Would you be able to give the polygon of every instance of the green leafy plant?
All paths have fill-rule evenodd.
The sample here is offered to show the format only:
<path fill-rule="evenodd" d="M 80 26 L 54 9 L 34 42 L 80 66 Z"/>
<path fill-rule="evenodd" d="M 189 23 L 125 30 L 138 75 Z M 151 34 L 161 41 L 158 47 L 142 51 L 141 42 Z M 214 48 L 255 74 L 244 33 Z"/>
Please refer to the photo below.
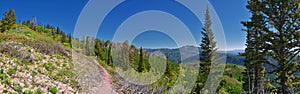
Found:
<path fill-rule="evenodd" d="M 43 66 L 46 70 L 52 72 L 55 68 L 55 67 L 52 63 L 48 62 L 50 63 L 45 63 Z"/>
<path fill-rule="evenodd" d="M 36 91 L 36 94 L 43 94 L 43 92 L 39 87 Z"/>
<path fill-rule="evenodd" d="M 16 72 L 16 70 L 11 68 L 9 70 L 8 68 L 7 74 L 10 75 L 17 73 Z"/>
<path fill-rule="evenodd" d="M 55 94 L 55 92 L 56 94 L 58 90 L 57 89 L 57 88 L 50 86 L 49 89 L 50 92 Z"/>
<path fill-rule="evenodd" d="M 5 89 L 1 92 L 4 93 L 8 93 L 8 90 Z"/>
<path fill-rule="evenodd" d="M 23 89 L 23 87 L 19 86 L 18 86 L 14 88 L 17 92 L 21 93 Z"/>
<path fill-rule="evenodd" d="M 29 90 L 25 90 L 24 93 L 25 94 L 34 94 L 33 91 Z"/>

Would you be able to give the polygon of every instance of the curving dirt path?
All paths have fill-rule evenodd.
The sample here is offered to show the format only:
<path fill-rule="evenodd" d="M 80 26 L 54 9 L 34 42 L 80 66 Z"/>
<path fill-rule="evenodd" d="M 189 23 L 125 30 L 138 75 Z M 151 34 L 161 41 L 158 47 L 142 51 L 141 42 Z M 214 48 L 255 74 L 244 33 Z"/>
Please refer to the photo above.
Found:
<path fill-rule="evenodd" d="M 93 59 L 83 55 L 73 52 L 72 56 L 73 62 L 76 72 L 77 76 L 77 80 L 80 86 L 81 86 L 81 90 L 77 92 L 80 94 L 116 94 L 111 83 L 110 76 L 108 72 L 101 66 L 99 65 L 97 61 Z"/>
<path fill-rule="evenodd" d="M 95 59 L 94 61 L 97 66 L 98 66 L 100 71 L 101 71 L 103 79 L 103 83 L 104 87 L 101 89 L 103 92 L 103 94 L 109 94 L 113 93 L 113 87 L 112 82 L 110 78 L 111 78 L 110 74 L 106 71 L 106 69 L 101 66 Z"/>

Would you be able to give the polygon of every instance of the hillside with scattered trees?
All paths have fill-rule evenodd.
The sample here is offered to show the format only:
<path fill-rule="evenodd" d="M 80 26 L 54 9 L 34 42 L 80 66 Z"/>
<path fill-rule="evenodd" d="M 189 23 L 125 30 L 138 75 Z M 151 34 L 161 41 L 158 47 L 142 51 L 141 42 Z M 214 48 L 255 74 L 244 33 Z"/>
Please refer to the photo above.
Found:
<path fill-rule="evenodd" d="M 212 23 L 209 9 L 207 8 L 205 15 L 205 22 L 201 32 L 202 37 L 200 47 L 194 47 L 186 46 L 181 49 L 188 49 L 192 53 L 191 48 L 199 50 L 200 54 L 196 54 L 181 61 L 178 56 L 179 52 L 172 49 L 148 49 L 131 45 L 126 41 L 119 43 L 88 36 L 77 38 L 73 37 L 71 33 L 68 34 L 59 27 L 48 24 L 37 23 L 35 17 L 16 23 L 17 18 L 13 9 L 7 10 L 0 21 L 0 93 L 15 94 L 57 94 L 92 93 L 106 92 L 136 94 L 152 93 L 159 94 L 166 93 L 215 94 L 295 94 L 300 93 L 300 0 L 248 0 L 246 7 L 252 15 L 249 19 L 241 22 L 245 29 L 241 30 L 246 33 L 246 47 L 245 51 L 237 56 L 229 56 L 226 64 L 221 64 L 217 60 L 222 53 L 218 52 L 217 44 L 212 27 Z M 212 77 L 208 79 L 210 74 L 217 74 L 221 71 L 211 71 L 211 69 L 220 67 L 219 66 L 225 66 L 224 72 L 222 77 Z M 183 86 L 178 86 L 177 82 L 188 84 L 187 80 L 192 80 L 195 75 L 195 82 L 190 91 Z M 218 81 L 217 85 L 209 84 L 211 81 Z M 162 51 L 162 54 L 152 54 L 156 51 Z M 144 81 L 150 84 L 140 84 Z M 154 78 L 160 78 L 152 82 Z M 212 86 L 217 90 L 211 90 Z M 191 62 L 200 60 L 202 62 Z M 158 68 L 158 70 L 152 69 Z M 215 64 L 219 65 L 213 66 Z"/>

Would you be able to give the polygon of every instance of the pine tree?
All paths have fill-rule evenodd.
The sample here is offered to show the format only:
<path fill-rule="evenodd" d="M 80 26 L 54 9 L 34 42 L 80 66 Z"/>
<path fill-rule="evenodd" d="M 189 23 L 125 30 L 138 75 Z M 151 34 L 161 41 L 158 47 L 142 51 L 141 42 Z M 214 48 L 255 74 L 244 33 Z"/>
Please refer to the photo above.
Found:
<path fill-rule="evenodd" d="M 172 78 L 171 68 L 171 64 L 169 60 L 168 61 L 169 58 L 167 54 L 166 56 L 166 68 L 165 75 L 170 78 L 171 76 Z"/>
<path fill-rule="evenodd" d="M 242 24 L 247 27 L 247 31 L 251 31 L 255 35 L 252 39 L 254 40 L 255 44 L 252 52 L 253 54 L 248 58 L 253 58 L 251 61 L 253 65 L 247 68 L 254 69 L 255 74 L 266 69 L 262 68 L 258 68 L 265 64 L 271 66 L 273 71 L 268 71 L 268 74 L 276 74 L 276 79 L 270 82 L 276 86 L 279 91 L 276 93 L 288 94 L 297 93 L 296 88 L 299 88 L 299 84 L 296 83 L 300 77 L 295 77 L 295 73 L 299 71 L 300 67 L 297 61 L 295 61 L 296 57 L 299 56 L 300 50 L 299 46 L 300 46 L 299 30 L 300 18 L 299 0 L 284 0 L 286 1 L 278 0 L 249 0 L 247 7 L 252 14 L 251 20 Z M 262 80 L 257 82 L 253 82 L 255 83 L 254 87 L 259 88 L 263 87 L 255 87 L 263 84 Z M 264 77 L 257 74 L 255 79 L 261 79 L 258 77 Z M 267 59 L 271 59 L 276 62 L 271 62 Z M 255 92 L 259 92 L 258 88 Z M 263 75 L 265 73 L 258 73 Z M 256 62 L 263 62 L 264 63 L 258 63 Z M 257 61 L 261 59 L 263 61 Z M 261 64 L 258 67 L 257 64 Z"/>
<path fill-rule="evenodd" d="M 112 44 L 109 44 L 108 54 L 108 58 L 107 63 L 109 66 L 113 66 L 112 52 Z"/>
<path fill-rule="evenodd" d="M 57 35 L 61 34 L 61 30 L 58 26 L 56 29 L 56 34 L 59 34 Z"/>
<path fill-rule="evenodd" d="M 53 29 L 51 25 L 49 24 L 47 24 L 46 28 L 51 29 Z"/>
<path fill-rule="evenodd" d="M 266 92 L 265 89 L 265 70 L 264 72 L 265 67 L 263 66 L 266 61 L 265 56 L 265 54 L 261 52 L 260 47 L 261 44 L 262 46 L 262 38 L 260 34 L 260 30 L 256 29 L 258 28 L 254 28 L 248 27 L 252 29 L 245 30 L 247 33 L 247 42 L 244 56 L 246 57 L 245 60 L 245 64 L 246 68 L 244 74 L 244 81 L 245 83 L 243 84 L 244 90 L 249 93 L 254 93 L 261 94 Z M 250 26 L 255 24 L 258 25 L 261 23 L 250 23 L 244 22 L 242 23 L 246 26 Z M 252 21 L 256 19 L 257 18 L 253 18 Z M 256 17 L 258 16 L 254 16 L 252 17 Z M 252 25 L 247 25 L 250 24 Z"/>
<path fill-rule="evenodd" d="M 68 36 L 68 43 L 70 43 L 71 48 L 72 46 L 72 35 L 70 33 Z"/>
<path fill-rule="evenodd" d="M 135 46 L 131 45 L 129 49 L 129 60 L 131 67 L 134 67 L 132 68 L 136 69 L 135 64 L 135 52 L 136 54 L 135 48 L 136 50 Z"/>
<path fill-rule="evenodd" d="M 7 12 L 5 12 L 4 16 L 3 14 L 4 17 L 1 21 L 2 26 L 1 24 L 0 26 L 0 32 L 4 32 L 11 29 L 16 22 L 16 20 L 15 13 L 13 9 L 11 9 Z"/>
<path fill-rule="evenodd" d="M 67 37 L 65 33 L 60 34 L 62 35 L 61 42 L 63 43 L 67 42 Z"/>
<path fill-rule="evenodd" d="M 246 47 L 244 56 L 246 57 L 245 62 L 246 69 L 244 73 L 244 82 L 243 87 L 245 91 L 246 92 L 251 93 L 255 93 L 259 94 L 266 93 L 265 82 L 266 82 L 265 73 L 266 72 L 265 69 L 264 64 L 268 61 L 263 57 L 266 57 L 267 56 L 265 52 L 262 49 L 262 45 L 266 44 L 265 43 L 264 40 L 265 42 L 264 36 L 266 35 L 262 32 L 263 30 L 263 25 L 261 24 L 264 24 L 263 17 L 261 13 L 253 13 L 252 18 L 251 16 L 251 21 L 246 21 L 241 23 L 248 29 L 245 30 L 243 30 L 247 32 L 247 40 L 246 44 L 247 48 Z M 249 2 L 249 4 L 253 3 L 254 2 Z"/>
<path fill-rule="evenodd" d="M 198 78 L 196 82 L 196 84 L 194 88 L 193 93 L 195 93 L 199 94 L 203 91 L 201 91 L 204 87 L 205 83 L 207 80 L 208 76 L 211 66 L 211 65 L 216 57 L 216 50 L 217 50 L 216 46 L 216 42 L 214 40 L 214 34 L 211 28 L 211 25 L 212 23 L 210 18 L 209 9 L 207 8 L 205 16 L 205 25 L 204 23 L 203 31 L 201 32 L 203 37 L 202 38 L 201 48 L 203 51 L 201 53 L 202 57 L 200 59 L 201 62 L 200 65 Z"/>
<path fill-rule="evenodd" d="M 98 39 L 96 39 L 95 42 L 95 47 L 94 51 L 96 56 L 97 57 L 102 60 L 104 59 L 103 56 L 104 52 L 102 48 L 101 47 L 101 41 Z"/>
<path fill-rule="evenodd" d="M 139 59 L 138 67 L 137 71 L 140 72 L 145 72 L 146 71 L 145 62 L 144 64 L 144 59 L 143 50 L 141 46 L 140 50 L 140 54 Z"/>

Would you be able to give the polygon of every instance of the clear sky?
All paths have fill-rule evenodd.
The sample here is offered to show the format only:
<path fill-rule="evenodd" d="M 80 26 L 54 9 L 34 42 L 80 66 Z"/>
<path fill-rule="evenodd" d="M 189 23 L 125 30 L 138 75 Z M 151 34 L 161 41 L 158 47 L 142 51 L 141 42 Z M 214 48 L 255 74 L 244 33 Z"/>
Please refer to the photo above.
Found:
<path fill-rule="evenodd" d="M 16 13 L 17 19 L 26 20 L 30 19 L 34 15 L 39 23 L 48 24 L 48 23 L 55 26 L 59 26 L 62 30 L 68 33 L 73 33 L 78 18 L 81 12 L 88 0 L 7 0 L 0 2 L 0 13 L 2 14 L 10 8 L 15 9 Z M 209 0 L 213 6 L 219 17 L 222 23 L 224 29 L 227 45 L 227 50 L 240 49 L 244 48 L 245 40 L 245 33 L 241 29 L 244 27 L 239 22 L 249 19 L 250 15 L 248 11 L 245 7 L 248 0 Z M 133 44 L 140 46 L 150 47 L 154 48 L 163 47 L 172 47 L 176 44 L 167 35 L 154 31 L 152 32 L 147 32 L 139 35 L 133 40 Z M 199 44 L 201 36 L 200 31 L 201 25 L 193 24 L 191 27 L 195 28 L 195 32 L 191 32 Z M 98 37 L 104 37 L 112 33 L 108 32 L 103 35 L 99 34 Z M 124 17 L 120 15 L 115 17 L 119 18 Z M 127 11 L 125 8 L 121 11 Z M 158 8 L 164 8 L 163 6 Z M 181 16 L 185 16 L 183 13 Z"/>

